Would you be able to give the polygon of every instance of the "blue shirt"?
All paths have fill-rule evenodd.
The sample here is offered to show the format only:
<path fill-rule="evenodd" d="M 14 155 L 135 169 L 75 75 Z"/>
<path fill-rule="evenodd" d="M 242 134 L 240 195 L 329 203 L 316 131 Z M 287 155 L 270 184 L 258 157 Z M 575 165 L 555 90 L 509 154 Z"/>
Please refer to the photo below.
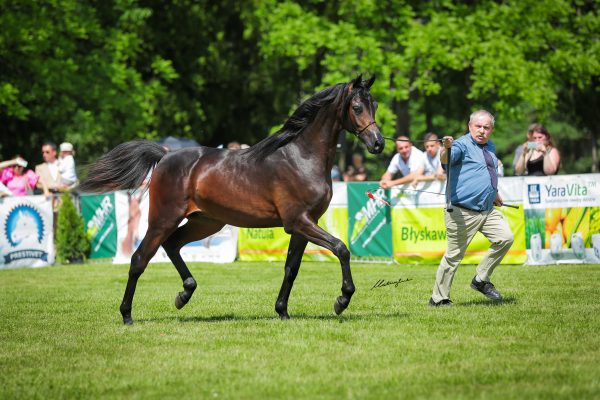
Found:
<path fill-rule="evenodd" d="M 498 162 L 495 145 L 490 141 L 483 145 L 478 144 L 472 137 L 470 133 L 465 134 L 465 135 L 453 142 L 450 157 L 450 178 L 449 183 L 451 190 L 451 203 L 466 208 L 477 211 L 490 211 L 493 207 L 493 203 L 496 197 L 496 190 L 492 187 L 491 179 L 483 153 L 483 148 L 487 145 L 487 150 L 491 153 L 494 164 L 494 174 L 497 170 Z"/>

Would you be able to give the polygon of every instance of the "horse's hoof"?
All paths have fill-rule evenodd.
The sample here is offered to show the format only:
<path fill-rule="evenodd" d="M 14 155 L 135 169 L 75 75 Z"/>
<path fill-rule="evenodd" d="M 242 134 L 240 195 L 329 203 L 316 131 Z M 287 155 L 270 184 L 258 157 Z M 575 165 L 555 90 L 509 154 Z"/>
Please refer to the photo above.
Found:
<path fill-rule="evenodd" d="M 130 317 L 124 317 L 123 320 L 124 325 L 128 325 L 129 326 L 133 325 L 133 319 Z"/>
<path fill-rule="evenodd" d="M 281 320 L 289 320 L 290 318 L 289 314 L 286 312 L 287 313 L 283 313 L 279 315 Z"/>
<path fill-rule="evenodd" d="M 184 307 L 187 303 L 187 301 L 184 301 L 181 296 L 181 294 L 177 294 L 175 298 L 175 307 L 178 309 L 180 309 Z"/>
<path fill-rule="evenodd" d="M 347 307 L 348 306 L 344 306 L 339 302 L 339 298 L 334 304 L 334 310 L 336 315 L 340 315 Z"/>

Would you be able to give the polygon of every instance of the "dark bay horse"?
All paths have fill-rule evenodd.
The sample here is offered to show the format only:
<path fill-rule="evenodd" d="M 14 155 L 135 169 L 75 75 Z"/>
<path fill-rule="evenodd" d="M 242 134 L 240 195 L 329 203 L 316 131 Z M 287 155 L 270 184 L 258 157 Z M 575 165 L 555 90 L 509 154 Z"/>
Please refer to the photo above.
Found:
<path fill-rule="evenodd" d="M 225 224 L 254 228 L 282 226 L 291 237 L 285 267 L 284 277 L 275 308 L 281 319 L 288 319 L 288 299 L 308 241 L 332 251 L 341 263 L 342 279 L 341 294 L 334 303 L 334 312 L 339 315 L 346 309 L 355 290 L 350 269 L 350 253 L 344 243 L 319 227 L 316 222 L 328 207 L 332 196 L 331 172 L 339 136 L 345 130 L 354 133 L 366 146 L 370 153 L 382 153 L 384 141 L 375 122 L 376 103 L 369 92 L 375 77 L 365 82 L 360 76 L 349 83 L 342 83 L 326 88 L 301 104 L 278 132 L 245 150 L 228 150 L 204 147 L 190 148 L 168 153 L 160 145 L 150 141 L 137 140 L 121 144 L 103 156 L 90 167 L 89 178 L 79 186 L 80 192 L 100 192 L 138 188 L 153 168 L 149 189 L 148 229 L 143 240 L 132 256 L 128 280 L 120 310 L 125 324 L 132 324 L 132 303 L 138 279 L 161 244 L 181 277 L 184 290 L 176 295 L 175 304 L 179 310 L 189 301 L 197 285 L 179 252 L 185 244 L 202 239 L 219 231 Z M 185 217 L 187 222 L 179 227 Z"/>

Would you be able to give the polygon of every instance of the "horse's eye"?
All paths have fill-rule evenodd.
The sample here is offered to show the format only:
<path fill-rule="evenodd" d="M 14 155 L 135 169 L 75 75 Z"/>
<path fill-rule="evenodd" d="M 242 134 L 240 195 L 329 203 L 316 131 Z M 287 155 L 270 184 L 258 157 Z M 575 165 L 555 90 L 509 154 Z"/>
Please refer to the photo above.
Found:
<path fill-rule="evenodd" d="M 356 114 L 360 114 L 362 112 L 363 108 L 361 105 L 355 105 L 354 104 L 353 109 Z"/>

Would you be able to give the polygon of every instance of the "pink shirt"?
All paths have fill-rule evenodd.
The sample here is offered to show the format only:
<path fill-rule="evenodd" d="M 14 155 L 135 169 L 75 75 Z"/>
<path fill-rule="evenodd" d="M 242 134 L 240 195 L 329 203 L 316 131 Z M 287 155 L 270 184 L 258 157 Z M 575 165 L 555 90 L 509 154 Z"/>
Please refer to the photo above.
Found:
<path fill-rule="evenodd" d="M 34 189 L 40 177 L 31 170 L 27 170 L 25 174 L 21 176 L 16 176 L 12 167 L 10 168 L 5 168 L 2 173 L 0 180 L 15 196 L 23 196 L 28 194 L 28 189 Z"/>

